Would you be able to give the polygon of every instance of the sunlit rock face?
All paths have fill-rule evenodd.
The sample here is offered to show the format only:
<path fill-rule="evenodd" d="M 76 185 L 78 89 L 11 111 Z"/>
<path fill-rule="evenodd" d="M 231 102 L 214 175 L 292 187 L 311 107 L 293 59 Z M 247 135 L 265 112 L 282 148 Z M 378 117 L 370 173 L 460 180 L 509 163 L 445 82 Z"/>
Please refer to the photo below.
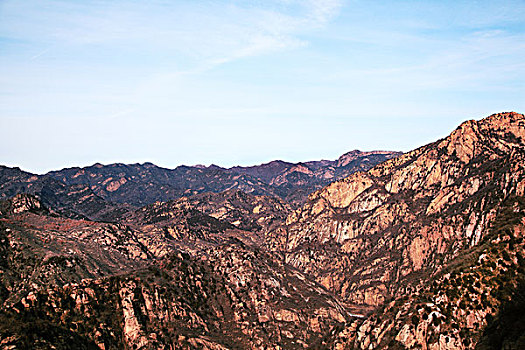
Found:
<path fill-rule="evenodd" d="M 286 262 L 301 270 L 349 303 L 377 307 L 421 287 L 419 283 L 427 283 L 469 250 L 478 247 L 485 241 L 496 218 L 508 204 L 504 201 L 523 196 L 525 183 L 525 143 L 525 117 L 516 113 L 499 113 L 478 121 L 468 121 L 459 126 L 450 136 L 383 163 L 364 173 L 354 174 L 310 195 L 306 204 L 288 217 L 285 228 L 287 239 L 270 245 L 285 257 Z M 425 343 L 430 326 L 419 323 L 402 326 L 390 324 L 366 331 L 366 323 L 356 337 L 358 343 L 367 339 L 362 348 L 384 345 L 382 337 L 396 328 L 397 335 L 388 339 L 409 348 Z M 464 348 L 465 334 L 460 336 L 435 339 L 434 348 Z M 483 320 L 487 310 L 470 317 L 469 325 L 479 331 L 487 323 Z M 432 322 L 432 317 L 425 315 L 426 323 Z M 370 332 L 376 334 L 372 346 Z"/>

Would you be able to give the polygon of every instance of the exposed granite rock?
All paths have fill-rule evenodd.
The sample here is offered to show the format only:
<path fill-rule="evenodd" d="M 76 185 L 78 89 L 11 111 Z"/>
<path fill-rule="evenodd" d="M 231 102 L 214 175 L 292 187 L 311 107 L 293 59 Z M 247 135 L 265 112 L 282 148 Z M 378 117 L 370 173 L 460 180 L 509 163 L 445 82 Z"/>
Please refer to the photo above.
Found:
<path fill-rule="evenodd" d="M 463 250 L 462 254 L 450 261 L 446 267 L 441 270 L 436 270 L 429 278 L 418 281 L 378 309 L 373 316 L 351 330 L 339 334 L 335 344 L 340 348 L 372 349 L 377 348 L 462 349 L 483 349 L 502 348 L 505 343 L 507 348 L 518 349 L 525 339 L 522 334 L 525 327 L 523 320 L 523 296 L 525 277 L 524 243 L 525 229 L 525 202 L 523 197 L 510 197 L 503 202 L 496 217 L 478 245 Z M 505 324 L 506 329 L 500 326 L 509 319 L 515 323 Z"/>
<path fill-rule="evenodd" d="M 70 339 L 84 348 L 186 349 L 191 348 L 216 349 L 247 348 L 303 348 L 313 344 L 326 345 L 326 335 L 339 329 L 351 318 L 344 306 L 327 291 L 275 257 L 259 249 L 254 243 L 253 234 L 184 206 L 188 204 L 183 201 L 180 206 L 156 204 L 139 210 L 129 218 L 129 225 L 100 223 L 70 219 L 42 212 L 10 212 L 0 219 L 0 273 L 2 277 L 0 287 L 0 319 L 9 323 L 0 327 L 0 342 L 6 347 L 20 347 L 31 342 L 65 349 L 69 346 L 62 339 Z M 49 334 L 24 334 L 25 330 L 38 324 L 57 330 Z M 26 200 L 15 197 L 2 207 L 15 207 Z M 35 197 L 26 197 L 33 207 L 43 207 Z"/>
<path fill-rule="evenodd" d="M 9 201 L 0 201 L 0 216 L 4 216 L 12 214 L 17 214 L 25 212 L 42 213 L 47 213 L 49 212 L 46 207 L 44 207 L 38 198 L 32 195 L 26 194 L 18 194 Z"/>
<path fill-rule="evenodd" d="M 500 113 L 479 121 L 469 121 L 463 124 L 448 137 L 381 164 L 367 172 L 354 174 L 310 195 L 308 203 L 287 218 L 285 232 L 286 240 L 274 240 L 267 245 L 285 257 L 286 262 L 303 271 L 351 304 L 372 306 L 380 309 L 364 323 L 349 325 L 354 331 L 345 331 L 341 337 L 352 339 L 344 346 L 365 349 L 390 347 L 434 349 L 445 348 L 473 348 L 487 324 L 484 320 L 487 314 L 495 313 L 505 300 L 499 296 L 489 299 L 493 306 L 474 310 L 458 304 L 477 298 L 492 287 L 479 282 L 481 287 L 458 299 L 449 315 L 438 303 L 440 285 L 447 285 L 447 277 L 440 277 L 473 250 L 482 249 L 486 253 L 486 242 L 499 214 L 509 208 L 508 200 L 522 197 L 525 180 L 525 116 L 515 113 Z M 463 291 L 477 280 L 470 271 L 468 277 L 452 282 Z M 486 255 L 495 260 L 504 251 L 498 249 L 496 255 Z M 520 267 L 514 264 L 511 269 L 515 275 Z M 426 302 L 424 314 L 418 307 Z M 493 271 L 488 274 L 497 279 L 499 275 Z M 334 347 L 341 348 L 341 343 L 335 342 Z M 515 277 L 508 280 L 515 286 Z M 523 211 L 515 207 L 516 213 Z M 390 313 L 382 312 L 385 307 Z"/>
<path fill-rule="evenodd" d="M 461 249 L 476 245 L 490 224 L 502 199 L 512 194 L 519 194 L 524 185 L 524 161 L 525 147 L 522 141 L 525 131 L 523 114 L 504 113 L 491 116 L 479 122 L 470 121 L 463 124 L 449 137 L 378 165 L 366 173 L 356 173 L 312 194 L 304 207 L 291 214 L 287 220 L 287 238 L 285 244 L 272 242 L 268 244 L 286 256 L 286 261 L 304 271 L 351 303 L 379 305 L 397 293 L 398 288 L 411 279 L 434 270 L 458 255 Z"/>

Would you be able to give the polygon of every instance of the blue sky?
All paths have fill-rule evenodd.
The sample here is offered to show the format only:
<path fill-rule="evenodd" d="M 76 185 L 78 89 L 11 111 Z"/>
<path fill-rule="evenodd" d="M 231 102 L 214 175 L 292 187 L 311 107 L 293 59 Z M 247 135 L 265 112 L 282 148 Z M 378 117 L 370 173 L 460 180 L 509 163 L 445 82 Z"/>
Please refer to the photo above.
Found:
<path fill-rule="evenodd" d="M 40 173 L 64 167 L 117 162 L 131 163 L 150 161 L 166 167 L 188 164 L 250 165 L 277 159 L 296 161 L 334 159 L 346 151 L 383 149 L 407 151 L 447 135 L 463 120 L 481 118 L 495 112 L 512 110 L 525 113 L 525 1 L 305 1 L 285 0 L 251 1 L 92 1 L 0 0 L 0 163 Z"/>

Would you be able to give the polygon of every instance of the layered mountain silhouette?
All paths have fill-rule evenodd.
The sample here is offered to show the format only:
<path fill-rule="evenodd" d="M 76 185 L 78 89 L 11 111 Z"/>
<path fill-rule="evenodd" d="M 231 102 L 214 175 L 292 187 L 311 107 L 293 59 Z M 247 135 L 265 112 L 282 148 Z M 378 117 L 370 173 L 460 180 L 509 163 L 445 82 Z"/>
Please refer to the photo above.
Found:
<path fill-rule="evenodd" d="M 5 348 L 200 349 L 518 349 L 525 348 L 525 250 L 525 115 L 509 112 L 465 122 L 445 138 L 404 154 L 393 152 L 349 152 L 335 161 L 292 163 L 277 161 L 252 167 L 183 166 L 169 170 L 150 164 L 117 164 L 65 169 L 38 176 L 14 168 L 0 167 L 0 345 Z"/>
<path fill-rule="evenodd" d="M 400 155 L 400 152 L 375 151 L 371 152 L 353 151 L 345 154 L 335 161 L 318 161 L 303 163 L 290 163 L 278 161 L 251 167 L 236 167 L 229 169 L 214 166 L 180 166 L 174 169 L 162 168 L 150 163 L 138 164 L 115 164 L 105 165 L 97 164 L 83 168 L 70 168 L 41 175 L 32 174 L 19 169 L 0 166 L 0 198 L 7 198 L 19 193 L 31 193 L 40 197 L 45 204 L 70 217 L 87 218 L 99 220 L 114 221 L 124 212 L 130 208 L 143 206 L 159 201 L 166 201 L 202 193 L 218 193 L 233 189 L 237 189 L 251 195 L 262 195 L 281 198 L 294 207 L 303 203 L 309 193 L 337 179 L 342 178 L 356 171 L 366 170 L 383 161 Z"/>

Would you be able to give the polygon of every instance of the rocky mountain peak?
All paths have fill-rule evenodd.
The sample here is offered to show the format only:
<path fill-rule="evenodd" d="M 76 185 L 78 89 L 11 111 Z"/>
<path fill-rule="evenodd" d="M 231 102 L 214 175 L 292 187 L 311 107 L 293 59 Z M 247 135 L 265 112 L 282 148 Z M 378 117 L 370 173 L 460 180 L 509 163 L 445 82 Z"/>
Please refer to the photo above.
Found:
<path fill-rule="evenodd" d="M 467 163 L 475 157 L 487 152 L 507 152 L 516 147 L 523 147 L 523 143 L 525 119 L 523 114 L 512 112 L 494 114 L 480 121 L 470 120 L 463 123 L 439 146 L 446 146 L 448 155 L 455 154 L 462 162 Z"/>
<path fill-rule="evenodd" d="M 380 164 L 368 171 L 355 173 L 311 194 L 302 208 L 290 214 L 286 221 L 286 241 L 281 241 L 281 250 L 287 262 L 306 272 L 329 289 L 353 303 L 377 305 L 389 298 L 416 273 L 423 274 L 439 269 L 440 263 L 455 258 L 460 250 L 477 245 L 482 239 L 504 198 L 513 195 L 522 195 L 525 188 L 525 145 L 522 138 L 525 132 L 524 115 L 516 113 L 501 113 L 476 121 L 465 122 L 446 138 Z"/>
<path fill-rule="evenodd" d="M 359 150 L 354 150 L 341 155 L 337 161 L 338 166 L 344 166 L 346 165 L 353 160 L 362 155 L 365 153 Z"/>
<path fill-rule="evenodd" d="M 365 158 L 368 156 L 383 156 L 387 159 L 393 158 L 398 156 L 402 154 L 402 152 L 382 151 L 369 151 L 367 152 L 358 150 L 354 150 L 344 154 L 337 159 L 336 164 L 337 167 L 344 167 L 356 160 L 360 158 Z"/>

